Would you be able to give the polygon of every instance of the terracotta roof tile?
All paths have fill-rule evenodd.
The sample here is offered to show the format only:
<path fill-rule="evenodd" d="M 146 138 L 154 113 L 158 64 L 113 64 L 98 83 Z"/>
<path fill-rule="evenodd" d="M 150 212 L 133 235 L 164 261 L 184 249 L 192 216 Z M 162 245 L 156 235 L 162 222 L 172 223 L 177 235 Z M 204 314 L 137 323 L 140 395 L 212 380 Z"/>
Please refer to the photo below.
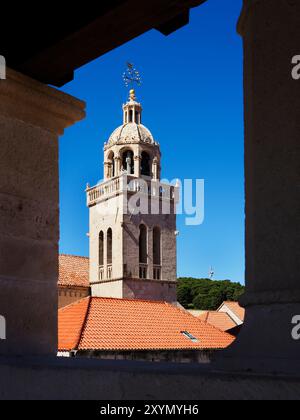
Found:
<path fill-rule="evenodd" d="M 222 331 L 228 331 L 236 327 L 237 326 L 236 324 L 227 313 L 209 311 L 205 313 L 200 315 L 199 319 L 206 323 L 210 324 L 219 329 Z"/>
<path fill-rule="evenodd" d="M 58 346 L 60 351 L 69 351 L 73 350 L 77 348 L 80 340 L 82 331 L 86 318 L 89 306 L 90 298 L 86 298 L 84 299 L 64 308 L 60 309 L 58 312 Z"/>
<path fill-rule="evenodd" d="M 105 350 L 110 351 L 123 350 L 166 350 L 211 349 L 222 349 L 227 347 L 234 341 L 234 337 L 217 329 L 210 325 L 205 323 L 186 312 L 171 305 L 163 302 L 98 298 L 91 298 L 88 312 L 79 345 L 79 350 Z M 77 337 L 79 328 L 76 322 L 74 334 L 70 331 L 71 322 L 74 312 L 78 320 L 78 313 L 81 312 L 81 321 L 83 318 L 82 314 L 87 308 L 75 309 L 74 305 L 65 309 L 59 317 L 59 322 L 60 350 L 68 350 L 65 346 L 64 333 L 72 337 Z M 193 335 L 198 341 L 194 342 L 182 334 L 183 330 Z M 69 343 L 74 344 L 74 338 Z"/>
<path fill-rule="evenodd" d="M 90 286 L 89 281 L 89 258 L 75 256 L 63 255 L 59 255 L 59 277 L 58 286 L 67 286 L 88 287 Z"/>
<path fill-rule="evenodd" d="M 242 321 L 244 322 L 245 318 L 245 309 L 240 306 L 238 302 L 235 302 L 227 301 L 223 303 L 221 307 L 222 307 L 225 305 Z"/>

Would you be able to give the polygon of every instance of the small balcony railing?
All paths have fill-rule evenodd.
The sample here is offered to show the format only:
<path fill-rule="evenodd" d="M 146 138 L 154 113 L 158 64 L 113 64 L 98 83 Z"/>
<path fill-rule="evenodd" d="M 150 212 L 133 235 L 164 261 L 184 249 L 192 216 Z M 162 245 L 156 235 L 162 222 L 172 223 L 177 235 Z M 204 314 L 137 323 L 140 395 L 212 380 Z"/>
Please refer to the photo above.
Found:
<path fill-rule="evenodd" d="M 156 280 L 161 280 L 161 273 L 162 269 L 161 266 L 155 265 L 153 268 L 153 279 Z"/>
<path fill-rule="evenodd" d="M 108 265 L 107 270 L 107 279 L 110 280 L 112 279 L 112 265 Z"/>
<path fill-rule="evenodd" d="M 99 269 L 99 281 L 103 281 L 105 278 L 105 271 L 104 266 L 100 266 Z"/>
<path fill-rule="evenodd" d="M 147 279 L 148 277 L 148 265 L 146 264 L 140 264 L 139 269 L 139 275 L 140 279 Z"/>
<path fill-rule="evenodd" d="M 93 188 L 90 188 L 87 190 L 88 204 L 90 206 L 95 204 L 100 200 L 107 197 L 112 196 L 120 191 L 121 187 L 120 179 L 118 177 L 117 179 L 109 180 Z"/>

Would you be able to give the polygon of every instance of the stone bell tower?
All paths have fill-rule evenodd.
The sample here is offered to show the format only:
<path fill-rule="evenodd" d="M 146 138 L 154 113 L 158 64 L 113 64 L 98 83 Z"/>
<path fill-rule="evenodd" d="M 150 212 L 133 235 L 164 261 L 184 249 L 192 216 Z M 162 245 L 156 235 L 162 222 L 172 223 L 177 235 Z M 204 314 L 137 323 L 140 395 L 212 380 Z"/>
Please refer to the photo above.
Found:
<path fill-rule="evenodd" d="M 177 275 L 176 258 L 176 207 L 177 187 L 160 183 L 161 163 L 160 146 L 154 139 L 151 133 L 142 123 L 142 105 L 136 101 L 135 91 L 131 89 L 129 101 L 123 106 L 123 125 L 114 131 L 104 149 L 104 181 L 93 188 L 87 187 L 87 200 L 90 211 L 90 280 L 93 296 L 166 301 L 173 302 L 177 301 L 176 290 Z"/>

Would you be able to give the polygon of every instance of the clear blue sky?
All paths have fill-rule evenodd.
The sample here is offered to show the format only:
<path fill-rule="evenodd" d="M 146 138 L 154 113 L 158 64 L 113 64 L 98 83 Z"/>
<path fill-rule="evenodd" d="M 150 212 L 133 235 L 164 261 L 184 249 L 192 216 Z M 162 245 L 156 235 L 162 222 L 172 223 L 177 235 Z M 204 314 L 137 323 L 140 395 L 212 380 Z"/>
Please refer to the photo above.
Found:
<path fill-rule="evenodd" d="M 87 119 L 68 129 L 60 142 L 60 187 L 61 233 L 60 252 L 88 256 L 88 212 L 84 190 L 87 182 L 94 186 L 101 179 L 103 170 L 103 144 L 115 128 L 122 124 L 122 103 L 126 101 L 128 92 L 122 81 L 126 61 L 133 61 L 143 76 L 143 86 L 137 90 L 137 94 L 144 107 L 144 123 L 152 132 L 161 145 L 163 156 L 163 177 L 170 179 L 178 178 L 205 179 L 206 187 L 204 224 L 198 227 L 186 227 L 182 216 L 178 221 L 180 236 L 178 240 L 178 276 L 207 277 L 210 266 L 214 266 L 216 279 L 230 279 L 234 281 L 244 282 L 244 181 L 243 154 L 243 102 L 242 79 L 242 41 L 236 32 L 236 24 L 241 8 L 241 0 L 211 0 L 192 11 L 190 24 L 167 38 L 153 30 L 80 69 L 76 72 L 74 81 L 65 86 L 62 90 L 87 101 Z"/>

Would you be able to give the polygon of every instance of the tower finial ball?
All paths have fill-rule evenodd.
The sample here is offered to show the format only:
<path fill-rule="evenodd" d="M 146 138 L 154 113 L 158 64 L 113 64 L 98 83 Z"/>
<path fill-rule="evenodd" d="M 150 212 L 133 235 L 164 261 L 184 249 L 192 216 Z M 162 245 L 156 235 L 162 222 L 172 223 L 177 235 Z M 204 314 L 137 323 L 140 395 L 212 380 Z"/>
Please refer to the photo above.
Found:
<path fill-rule="evenodd" d="M 134 101 L 135 100 L 136 100 L 135 90 L 133 89 L 131 89 L 130 92 L 130 99 Z"/>

